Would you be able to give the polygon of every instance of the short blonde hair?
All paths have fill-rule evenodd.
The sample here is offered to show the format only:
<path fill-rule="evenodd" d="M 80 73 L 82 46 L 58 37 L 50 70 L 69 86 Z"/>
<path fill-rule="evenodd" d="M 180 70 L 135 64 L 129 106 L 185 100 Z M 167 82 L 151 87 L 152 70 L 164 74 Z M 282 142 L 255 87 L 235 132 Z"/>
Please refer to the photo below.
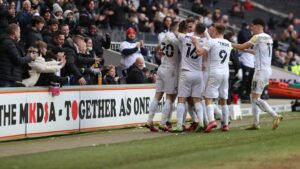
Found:
<path fill-rule="evenodd" d="M 46 43 L 42 41 L 37 41 L 36 43 L 36 47 L 39 48 L 44 48 L 42 47 L 47 48 L 47 43 Z"/>

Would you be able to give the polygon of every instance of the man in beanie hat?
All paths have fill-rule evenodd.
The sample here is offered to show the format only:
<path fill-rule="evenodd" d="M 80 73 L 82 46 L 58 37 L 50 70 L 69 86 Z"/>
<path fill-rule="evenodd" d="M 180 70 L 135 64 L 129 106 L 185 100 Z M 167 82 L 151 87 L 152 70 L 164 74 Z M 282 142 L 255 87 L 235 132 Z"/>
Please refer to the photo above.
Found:
<path fill-rule="evenodd" d="M 148 49 L 144 48 L 144 44 L 143 40 L 140 40 L 138 43 L 136 40 L 136 30 L 130 27 L 130 28 L 127 29 L 126 34 L 126 41 L 122 42 L 122 43 L 120 46 L 120 51 L 122 55 L 121 61 L 121 65 L 123 69 L 124 70 L 128 69 L 136 60 L 138 57 L 142 58 L 147 55 L 147 50 Z"/>

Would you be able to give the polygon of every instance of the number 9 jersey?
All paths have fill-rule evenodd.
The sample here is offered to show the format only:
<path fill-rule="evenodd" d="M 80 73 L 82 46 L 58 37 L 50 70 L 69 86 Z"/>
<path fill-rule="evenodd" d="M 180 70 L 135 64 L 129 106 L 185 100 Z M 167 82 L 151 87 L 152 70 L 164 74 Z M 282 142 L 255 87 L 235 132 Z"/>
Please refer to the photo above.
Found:
<path fill-rule="evenodd" d="M 216 38 L 214 39 L 210 39 L 205 43 L 203 48 L 207 51 L 208 55 L 207 62 L 208 62 L 207 69 L 208 67 L 208 72 L 222 72 L 220 73 L 228 72 L 229 74 L 229 66 L 228 62 L 229 62 L 230 55 L 232 48 L 231 44 L 228 40 L 224 39 Z"/>

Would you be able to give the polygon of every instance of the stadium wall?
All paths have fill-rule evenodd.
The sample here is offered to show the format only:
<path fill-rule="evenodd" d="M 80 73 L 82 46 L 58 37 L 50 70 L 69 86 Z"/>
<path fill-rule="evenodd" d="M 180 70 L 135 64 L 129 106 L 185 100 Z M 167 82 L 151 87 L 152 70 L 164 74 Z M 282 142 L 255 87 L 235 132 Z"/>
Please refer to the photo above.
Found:
<path fill-rule="evenodd" d="M 121 86 L 110 86 L 62 87 L 59 96 L 52 96 L 51 92 L 44 88 L 21 89 L 17 88 L 8 88 L 0 90 L 0 139 L 10 139 L 48 135 L 77 132 L 91 130 L 131 126 L 146 122 L 149 112 L 149 108 L 150 101 L 155 92 L 154 85 L 145 85 Z M 156 120 L 160 119 L 160 112 L 154 119 Z M 161 111 L 161 102 L 158 110 Z"/>
<path fill-rule="evenodd" d="M 48 135 L 65 134 L 77 132 L 105 129 L 120 128 L 132 126 L 137 126 L 146 122 L 149 114 L 149 106 L 155 92 L 154 84 L 149 84 L 145 85 L 126 85 L 84 86 L 68 86 L 60 88 L 60 95 L 54 96 L 45 88 L 40 87 L 26 88 L 4 88 L 0 89 L 0 140 L 8 140 L 21 138 L 36 137 Z M 230 113 L 233 120 L 244 116 L 251 115 L 250 108 L 240 108 L 238 104 L 233 106 Z M 291 111 L 290 105 L 271 106 L 274 110 L 282 112 L 287 111 Z M 153 121 L 159 121 L 161 118 L 161 111 L 165 98 L 163 98 L 158 107 L 158 111 Z M 172 119 L 175 120 L 175 112 Z"/>

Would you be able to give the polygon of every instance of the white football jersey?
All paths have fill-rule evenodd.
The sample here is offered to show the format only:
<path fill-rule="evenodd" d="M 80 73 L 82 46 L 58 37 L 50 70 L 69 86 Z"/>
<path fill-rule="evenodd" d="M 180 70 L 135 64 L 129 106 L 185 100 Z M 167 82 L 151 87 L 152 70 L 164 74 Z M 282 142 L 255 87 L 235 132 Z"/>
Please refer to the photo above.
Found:
<path fill-rule="evenodd" d="M 194 33 L 190 33 L 186 34 L 179 34 L 178 38 L 180 42 L 181 50 L 181 68 L 182 70 L 197 71 L 202 71 L 202 62 L 203 58 L 200 56 L 198 57 L 196 53 L 196 49 L 194 45 L 193 44 L 191 39 L 194 35 Z M 198 37 L 195 36 L 199 41 L 200 43 L 201 48 L 203 45 L 207 40 L 206 38 L 202 38 Z"/>
<path fill-rule="evenodd" d="M 159 37 L 159 41 L 160 47 L 163 52 L 162 62 L 161 66 L 176 67 L 177 69 L 180 58 L 179 60 L 179 55 L 178 40 L 173 32 L 167 32 L 163 34 L 165 35 Z"/>
<path fill-rule="evenodd" d="M 271 36 L 265 33 L 259 33 L 261 34 L 254 35 L 248 42 L 252 44 L 254 46 L 255 56 L 255 69 L 258 70 L 267 70 L 271 69 L 272 50 L 273 48 L 273 41 Z"/>
<path fill-rule="evenodd" d="M 205 43 L 203 48 L 207 51 L 208 55 L 207 62 L 207 68 L 209 72 L 214 71 L 229 71 L 229 66 L 228 62 L 229 62 L 230 55 L 232 48 L 231 44 L 228 40 L 224 39 L 216 38 L 215 39 L 211 39 Z"/>

